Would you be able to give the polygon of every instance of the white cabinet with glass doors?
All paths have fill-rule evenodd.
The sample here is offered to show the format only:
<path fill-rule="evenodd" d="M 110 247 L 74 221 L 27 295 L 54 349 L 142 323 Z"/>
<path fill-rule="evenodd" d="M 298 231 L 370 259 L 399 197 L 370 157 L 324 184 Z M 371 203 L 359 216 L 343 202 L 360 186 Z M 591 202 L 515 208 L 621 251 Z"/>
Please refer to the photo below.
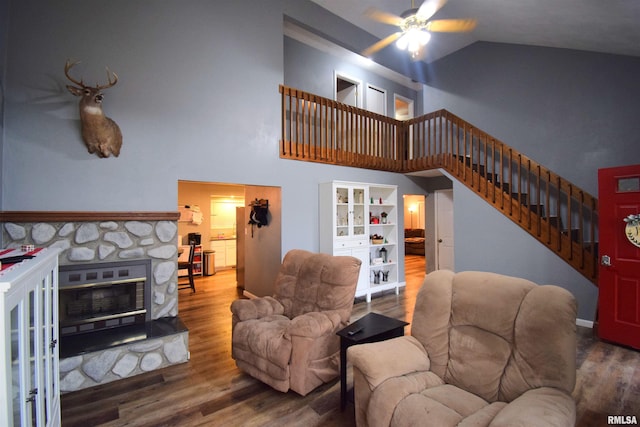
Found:
<path fill-rule="evenodd" d="M 362 261 L 356 296 L 365 296 L 370 302 L 371 294 L 390 289 L 399 290 L 398 265 L 397 186 L 334 181 L 320 184 L 320 252 L 336 255 L 351 255 Z"/>
<path fill-rule="evenodd" d="M 12 427 L 25 426 L 60 426 L 60 402 L 58 338 L 58 249 L 47 248 L 38 252 L 35 257 L 9 267 L 0 273 L 0 329 L 3 335 L 0 345 L 0 425 Z"/>

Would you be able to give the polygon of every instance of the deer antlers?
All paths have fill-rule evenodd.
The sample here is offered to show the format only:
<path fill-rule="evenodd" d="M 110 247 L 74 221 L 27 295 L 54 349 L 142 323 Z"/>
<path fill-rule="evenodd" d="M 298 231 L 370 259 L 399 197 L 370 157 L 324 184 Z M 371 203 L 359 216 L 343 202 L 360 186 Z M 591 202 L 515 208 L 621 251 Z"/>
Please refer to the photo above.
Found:
<path fill-rule="evenodd" d="M 89 87 L 84 84 L 82 79 L 78 80 L 70 76 L 69 72 L 71 68 L 80 63 L 80 61 L 75 62 L 71 63 L 67 60 L 64 68 L 65 76 L 73 83 L 83 88 Z M 100 85 L 96 84 L 95 89 L 100 90 L 112 87 L 117 83 L 118 77 L 116 73 L 112 71 L 111 72 L 107 66 L 106 68 L 108 80 L 108 84 L 104 85 Z M 111 79 L 113 75 L 113 80 Z"/>

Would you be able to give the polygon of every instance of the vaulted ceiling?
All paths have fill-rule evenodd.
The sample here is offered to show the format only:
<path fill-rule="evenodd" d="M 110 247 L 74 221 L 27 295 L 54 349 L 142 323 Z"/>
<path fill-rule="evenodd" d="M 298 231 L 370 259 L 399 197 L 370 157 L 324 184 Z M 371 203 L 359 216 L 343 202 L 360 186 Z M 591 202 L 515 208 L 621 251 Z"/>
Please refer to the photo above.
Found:
<path fill-rule="evenodd" d="M 434 15 L 433 19 L 452 18 L 477 18 L 478 24 L 474 32 L 463 34 L 433 33 L 423 60 L 429 63 L 477 41 L 497 42 L 582 50 L 623 55 L 640 56 L 640 0 L 450 0 Z M 324 8 L 381 39 L 396 31 L 396 27 L 373 21 L 364 14 L 369 7 L 398 15 L 412 7 L 411 0 L 311 0 Z M 415 0 L 415 7 L 420 6 L 422 0 Z M 393 43 L 385 49 L 396 49 Z"/>

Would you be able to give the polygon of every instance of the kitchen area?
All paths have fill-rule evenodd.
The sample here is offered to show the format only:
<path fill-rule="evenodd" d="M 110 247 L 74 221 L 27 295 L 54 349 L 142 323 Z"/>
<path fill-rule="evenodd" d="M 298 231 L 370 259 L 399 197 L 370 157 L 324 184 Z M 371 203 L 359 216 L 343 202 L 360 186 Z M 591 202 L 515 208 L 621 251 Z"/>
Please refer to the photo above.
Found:
<path fill-rule="evenodd" d="M 190 239 L 196 242 L 196 251 L 194 257 L 194 267 L 196 286 L 198 279 L 222 270 L 235 269 L 236 285 L 247 297 L 271 295 L 273 291 L 273 284 L 280 268 L 281 256 L 281 187 L 245 184 L 178 180 L 178 193 L 177 208 L 180 214 L 178 222 L 178 242 L 179 262 L 188 260 Z M 182 283 L 187 277 L 187 269 L 178 269 L 178 275 Z"/>
<path fill-rule="evenodd" d="M 194 257 L 194 276 L 211 275 L 220 270 L 238 268 L 242 269 L 242 255 L 238 256 L 238 241 L 242 242 L 244 235 L 245 190 L 244 185 L 178 181 L 178 209 L 180 216 L 178 223 L 178 231 L 179 261 L 188 261 L 189 250 L 188 246 L 192 241 L 197 245 Z M 186 271 L 179 270 L 179 277 L 186 276 Z"/>

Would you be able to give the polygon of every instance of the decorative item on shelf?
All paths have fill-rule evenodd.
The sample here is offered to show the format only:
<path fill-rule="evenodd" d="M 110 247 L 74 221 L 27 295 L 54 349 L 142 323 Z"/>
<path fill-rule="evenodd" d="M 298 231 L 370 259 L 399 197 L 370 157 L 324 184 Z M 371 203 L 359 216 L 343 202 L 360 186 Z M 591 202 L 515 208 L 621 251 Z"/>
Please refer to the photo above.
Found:
<path fill-rule="evenodd" d="M 383 212 L 380 214 L 381 218 L 381 223 L 383 224 L 387 224 L 387 218 L 388 214 L 385 212 Z"/>
<path fill-rule="evenodd" d="M 380 284 L 380 281 L 382 270 L 372 271 L 374 278 L 373 283 L 376 284 Z"/>
<path fill-rule="evenodd" d="M 383 203 L 383 201 L 381 197 L 379 199 L 379 204 L 382 205 Z"/>
<path fill-rule="evenodd" d="M 269 204 L 267 199 L 262 199 L 258 200 L 257 197 L 254 201 L 249 204 L 251 208 L 249 224 L 252 226 L 252 237 L 253 239 L 254 227 L 256 224 L 260 228 L 268 225 L 268 206 Z"/>
<path fill-rule="evenodd" d="M 389 275 L 389 271 L 382 271 L 382 280 L 383 282 L 387 282 L 388 280 Z"/>
<path fill-rule="evenodd" d="M 382 244 L 384 241 L 384 237 L 380 235 L 376 234 L 374 234 L 370 236 L 370 237 L 372 244 Z"/>
<path fill-rule="evenodd" d="M 379 255 L 382 259 L 384 264 L 385 263 L 387 262 L 387 251 L 383 246 L 379 251 Z"/>

